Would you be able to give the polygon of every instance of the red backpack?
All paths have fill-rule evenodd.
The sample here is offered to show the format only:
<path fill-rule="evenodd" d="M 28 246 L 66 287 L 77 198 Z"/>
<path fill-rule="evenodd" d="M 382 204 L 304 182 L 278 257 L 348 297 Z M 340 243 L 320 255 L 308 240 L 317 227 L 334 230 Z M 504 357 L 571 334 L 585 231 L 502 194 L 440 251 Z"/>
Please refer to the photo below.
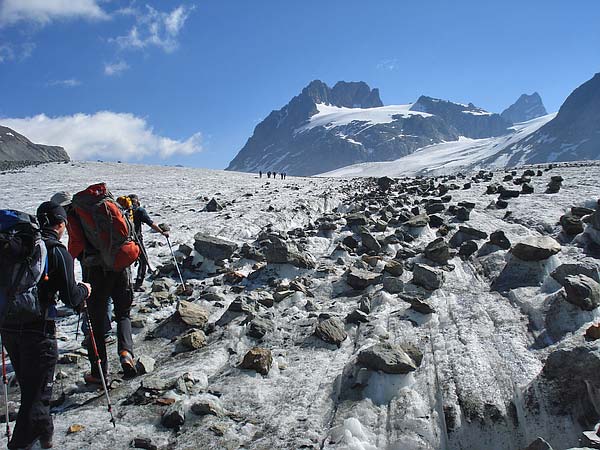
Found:
<path fill-rule="evenodd" d="M 133 224 L 123 212 L 104 183 L 100 183 L 90 186 L 84 190 L 74 195 L 72 202 L 74 210 L 80 221 L 86 239 L 95 249 L 99 251 L 103 266 L 108 270 L 119 271 L 129 266 L 139 258 L 140 249 L 134 238 Z"/>

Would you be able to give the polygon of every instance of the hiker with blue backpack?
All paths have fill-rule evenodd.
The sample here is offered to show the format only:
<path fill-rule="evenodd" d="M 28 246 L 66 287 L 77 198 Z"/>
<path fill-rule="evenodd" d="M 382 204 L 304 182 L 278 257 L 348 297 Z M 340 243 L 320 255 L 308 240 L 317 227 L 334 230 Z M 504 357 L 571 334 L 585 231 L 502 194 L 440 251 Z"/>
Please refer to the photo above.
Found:
<path fill-rule="evenodd" d="M 21 391 L 21 402 L 12 439 L 7 419 L 8 449 L 31 448 L 38 439 L 42 449 L 52 448 L 53 426 L 50 409 L 54 372 L 58 357 L 55 322 L 57 297 L 66 305 L 79 312 L 92 291 L 90 284 L 76 282 L 72 257 L 60 241 L 66 229 L 67 213 L 63 207 L 53 202 L 44 202 L 37 210 L 37 218 L 14 210 L 0 210 L 0 336 L 12 363 Z"/>

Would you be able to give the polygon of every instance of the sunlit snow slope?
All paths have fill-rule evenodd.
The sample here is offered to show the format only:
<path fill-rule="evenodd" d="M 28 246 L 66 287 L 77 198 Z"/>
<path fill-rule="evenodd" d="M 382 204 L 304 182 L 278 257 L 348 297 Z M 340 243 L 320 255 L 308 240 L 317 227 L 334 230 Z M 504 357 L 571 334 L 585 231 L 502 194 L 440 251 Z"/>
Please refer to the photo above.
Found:
<path fill-rule="evenodd" d="M 457 141 L 436 144 L 422 148 L 412 154 L 393 161 L 356 164 L 321 174 L 321 176 L 342 177 L 410 176 L 420 174 L 437 174 L 473 170 L 479 168 L 496 168 L 503 167 L 510 158 L 510 155 L 499 155 L 504 149 L 531 134 L 554 118 L 556 114 L 550 114 L 527 122 L 516 124 L 512 127 L 513 133 L 497 137 L 482 139 L 473 139 L 462 137 Z"/>

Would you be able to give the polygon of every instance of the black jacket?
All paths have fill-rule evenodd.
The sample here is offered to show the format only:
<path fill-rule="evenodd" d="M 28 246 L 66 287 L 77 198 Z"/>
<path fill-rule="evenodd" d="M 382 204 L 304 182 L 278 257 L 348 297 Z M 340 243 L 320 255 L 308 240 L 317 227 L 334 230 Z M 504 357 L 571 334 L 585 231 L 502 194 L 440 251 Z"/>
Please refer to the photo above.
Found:
<path fill-rule="evenodd" d="M 75 281 L 73 259 L 63 244 L 58 239 L 56 231 L 44 229 L 42 232 L 42 236 L 47 248 L 48 254 L 48 281 L 41 280 L 38 286 L 38 293 L 40 301 L 43 305 L 47 305 L 48 311 L 47 315 L 48 319 L 54 319 L 56 316 L 56 305 L 57 295 L 64 304 L 72 308 L 77 309 L 87 296 L 87 288 L 81 284 Z"/>

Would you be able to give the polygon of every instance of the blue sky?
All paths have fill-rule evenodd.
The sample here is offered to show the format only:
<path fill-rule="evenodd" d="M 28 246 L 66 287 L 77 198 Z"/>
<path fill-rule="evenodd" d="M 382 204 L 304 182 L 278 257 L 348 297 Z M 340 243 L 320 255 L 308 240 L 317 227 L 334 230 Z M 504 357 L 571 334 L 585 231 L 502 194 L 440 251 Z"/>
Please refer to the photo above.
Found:
<path fill-rule="evenodd" d="M 279 0 L 159 1 L 101 0 L 0 0 L 0 123 L 12 127 L 38 142 L 63 145 L 78 159 L 116 159 L 217 168 L 224 168 L 246 142 L 256 124 L 274 109 L 282 107 L 314 78 L 332 85 L 339 80 L 362 81 L 380 89 L 384 104 L 412 102 L 421 94 L 470 103 L 500 113 L 522 93 L 540 92 L 548 111 L 556 111 L 572 90 L 600 70 L 600 2 L 594 0 L 469 1 L 335 0 L 285 1 Z"/>

